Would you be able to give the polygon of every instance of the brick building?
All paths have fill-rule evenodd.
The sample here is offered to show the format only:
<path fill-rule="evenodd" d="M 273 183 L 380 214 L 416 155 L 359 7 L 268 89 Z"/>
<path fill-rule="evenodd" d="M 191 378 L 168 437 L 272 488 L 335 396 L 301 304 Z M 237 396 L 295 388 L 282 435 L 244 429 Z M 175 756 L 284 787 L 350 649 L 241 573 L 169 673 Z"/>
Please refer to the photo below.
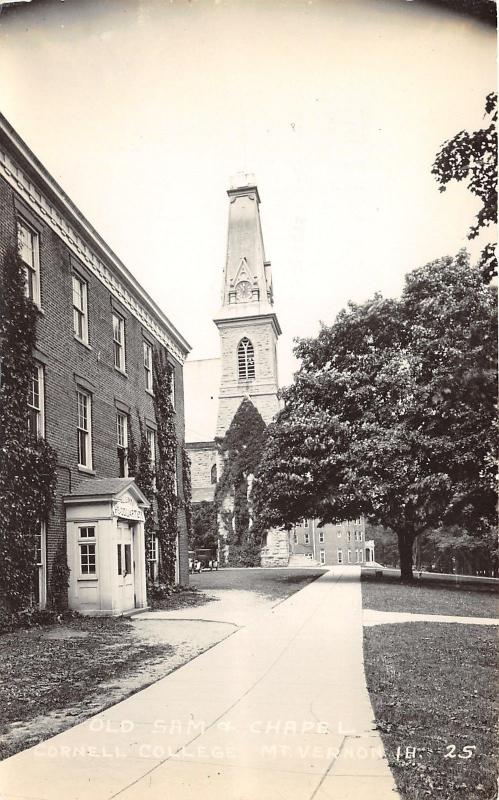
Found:
<path fill-rule="evenodd" d="M 290 565 L 311 564 L 315 563 L 329 566 L 343 564 L 360 564 L 374 562 L 374 541 L 370 539 L 366 540 L 366 520 L 362 517 L 355 520 L 346 521 L 336 524 L 329 523 L 319 527 L 317 520 L 305 520 L 290 531 Z"/>
<path fill-rule="evenodd" d="M 37 553 L 39 577 L 38 598 L 42 607 L 46 602 L 53 558 L 60 542 L 67 542 L 68 563 L 71 569 L 69 594 L 71 606 L 87 613 L 117 613 L 146 604 L 145 571 L 155 572 L 158 555 L 155 538 L 145 559 L 143 527 L 145 499 L 128 474 L 127 455 L 132 433 L 136 442 L 140 439 L 139 419 L 146 432 L 155 464 L 157 455 L 156 436 L 157 426 L 152 395 L 152 356 L 154 348 L 165 348 L 173 368 L 172 398 L 174 402 L 177 439 L 177 492 L 182 496 L 181 450 L 184 440 L 183 365 L 190 346 L 6 121 L 0 115 L 0 264 L 6 248 L 17 240 L 26 269 L 26 291 L 38 308 L 36 366 L 29 402 L 31 427 L 54 447 L 58 456 L 56 503 L 49 521 L 40 532 Z M 184 511 L 178 518 L 177 577 L 183 584 L 188 582 L 187 538 Z"/>

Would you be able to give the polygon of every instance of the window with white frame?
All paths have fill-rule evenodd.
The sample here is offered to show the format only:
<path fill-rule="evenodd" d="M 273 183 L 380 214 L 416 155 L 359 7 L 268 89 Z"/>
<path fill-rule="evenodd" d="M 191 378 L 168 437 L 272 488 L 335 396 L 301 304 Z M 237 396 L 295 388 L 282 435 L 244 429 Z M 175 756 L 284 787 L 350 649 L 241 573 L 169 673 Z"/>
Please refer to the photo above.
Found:
<path fill-rule="evenodd" d="M 254 347 L 251 341 L 245 336 L 239 343 L 237 350 L 238 368 L 238 376 L 239 380 L 250 380 L 255 378 L 255 362 Z"/>
<path fill-rule="evenodd" d="M 319 531 L 319 541 L 320 543 L 324 543 L 324 532 L 321 528 Z"/>
<path fill-rule="evenodd" d="M 114 366 L 119 370 L 125 372 L 125 323 L 123 317 L 114 312 L 112 316 L 113 326 L 113 337 L 114 359 Z"/>
<path fill-rule="evenodd" d="M 38 566 L 42 566 L 44 562 L 43 561 L 43 527 L 44 523 L 40 523 L 37 528 L 35 535 L 35 564 Z"/>
<path fill-rule="evenodd" d="M 35 562 L 37 569 L 37 575 L 35 575 L 34 590 L 34 598 L 36 603 L 40 608 L 44 608 L 46 604 L 46 523 L 42 520 L 38 525 L 35 535 Z"/>
<path fill-rule="evenodd" d="M 155 430 L 148 428 L 146 428 L 146 435 L 147 441 L 149 448 L 151 468 L 154 472 L 156 463 L 156 441 Z"/>
<path fill-rule="evenodd" d="M 351 532 L 350 529 L 347 533 L 347 540 L 349 544 L 351 541 Z"/>
<path fill-rule="evenodd" d="M 145 381 L 145 386 L 147 390 L 152 392 L 153 386 L 152 354 L 152 346 L 147 341 L 143 341 L 143 358 Z"/>
<path fill-rule="evenodd" d="M 304 542 L 305 544 L 309 544 L 310 540 L 310 536 L 308 531 L 304 532 Z"/>
<path fill-rule="evenodd" d="M 149 538 L 148 546 L 147 559 L 150 562 L 158 562 L 158 539 L 156 534 L 152 533 Z"/>
<path fill-rule="evenodd" d="M 147 568 L 149 579 L 153 581 L 157 578 L 157 574 L 159 557 L 158 540 L 156 533 L 151 533 L 149 540 L 147 554 Z"/>
<path fill-rule="evenodd" d="M 22 219 L 18 219 L 18 240 L 19 252 L 26 269 L 26 281 L 25 288 L 27 297 L 36 304 L 40 306 L 40 270 L 39 247 L 39 236 L 37 232 Z"/>
<path fill-rule="evenodd" d="M 128 477 L 128 418 L 126 413 L 118 411 L 116 416 L 117 428 L 117 444 L 119 467 L 119 477 Z"/>
<path fill-rule="evenodd" d="M 91 438 L 91 398 L 90 394 L 81 389 L 77 389 L 77 438 L 78 466 L 92 468 Z"/>
<path fill-rule="evenodd" d="M 73 273 L 72 278 L 73 308 L 73 317 L 74 335 L 84 343 L 88 343 L 88 295 L 87 282 L 82 279 L 78 274 Z"/>
<path fill-rule="evenodd" d="M 341 528 L 338 528 L 337 531 L 337 538 L 341 538 L 342 534 L 342 532 Z"/>
<path fill-rule="evenodd" d="M 298 542 L 298 538 L 296 530 L 293 533 L 293 538 L 294 544 L 297 544 Z"/>
<path fill-rule="evenodd" d="M 172 366 L 172 370 L 170 386 L 170 397 L 173 408 L 175 408 L 175 371 L 173 367 Z"/>
<path fill-rule="evenodd" d="M 325 551 L 326 550 L 322 549 L 320 551 L 320 564 L 325 564 L 326 559 L 325 556 Z"/>
<path fill-rule="evenodd" d="M 79 552 L 80 574 L 83 576 L 91 576 L 96 575 L 97 569 L 95 526 L 83 526 L 78 529 L 79 534 L 78 539 Z"/>
<path fill-rule="evenodd" d="M 351 551 L 352 550 L 348 549 L 347 556 L 348 563 L 351 563 Z"/>
<path fill-rule="evenodd" d="M 42 365 L 35 365 L 33 371 L 28 393 L 28 428 L 31 435 L 36 438 L 43 437 L 44 433 L 44 373 Z"/>
<path fill-rule="evenodd" d="M 359 561 L 362 563 L 364 559 L 363 558 L 363 551 L 361 548 L 359 551 Z"/>
<path fill-rule="evenodd" d="M 337 562 L 338 564 L 342 564 L 343 562 L 343 556 L 342 551 L 341 549 L 337 549 Z"/>
<path fill-rule="evenodd" d="M 361 529 L 359 532 L 359 541 L 363 541 L 363 532 Z"/>
<path fill-rule="evenodd" d="M 359 563 L 359 550 L 357 549 L 355 550 L 356 556 L 356 563 Z"/>

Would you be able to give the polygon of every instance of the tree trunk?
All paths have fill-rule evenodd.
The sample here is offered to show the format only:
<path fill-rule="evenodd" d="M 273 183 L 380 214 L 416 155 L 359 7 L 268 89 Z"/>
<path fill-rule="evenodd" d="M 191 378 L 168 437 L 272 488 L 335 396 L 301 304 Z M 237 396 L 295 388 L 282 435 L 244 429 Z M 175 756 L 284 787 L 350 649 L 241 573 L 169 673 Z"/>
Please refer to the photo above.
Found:
<path fill-rule="evenodd" d="M 413 575 L 412 564 L 413 560 L 412 555 L 415 536 L 413 533 L 403 532 L 397 532 L 398 539 L 399 555 L 400 560 L 401 580 L 403 582 L 411 582 L 413 579 Z"/>

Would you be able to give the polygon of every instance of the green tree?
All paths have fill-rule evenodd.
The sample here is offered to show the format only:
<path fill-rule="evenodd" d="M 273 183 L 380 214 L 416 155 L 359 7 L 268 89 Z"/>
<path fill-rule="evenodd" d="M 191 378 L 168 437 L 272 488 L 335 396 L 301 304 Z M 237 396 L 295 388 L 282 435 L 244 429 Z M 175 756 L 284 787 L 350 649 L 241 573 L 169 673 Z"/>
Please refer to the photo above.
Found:
<path fill-rule="evenodd" d="M 245 564 L 256 562 L 261 546 L 261 529 L 258 520 L 251 507 L 250 495 L 253 481 L 256 474 L 262 453 L 266 426 L 259 412 L 249 398 L 244 397 L 223 439 L 218 442 L 219 451 L 223 460 L 223 469 L 215 491 L 215 502 L 228 538 L 230 564 L 241 555 Z"/>
<path fill-rule="evenodd" d="M 41 522 L 47 520 L 54 498 L 57 458 L 55 452 L 44 439 L 36 438 L 29 432 L 27 400 L 35 365 L 32 354 L 36 341 L 37 309 L 25 294 L 25 269 L 17 250 L 13 247 L 7 251 L 3 262 L 0 313 L 0 360 L 2 367 L 0 390 L 0 583 L 4 601 L 10 609 L 17 610 L 30 602 L 33 589 L 33 578 L 35 566 L 35 537 Z"/>
<path fill-rule="evenodd" d="M 491 93 L 486 97 L 485 114 L 488 122 L 487 126 L 471 133 L 465 130 L 461 131 L 443 144 L 435 159 L 432 170 L 440 187 L 441 192 L 445 191 L 449 182 L 453 180 L 460 181 L 466 180 L 468 188 L 481 202 L 481 207 L 476 216 L 476 223 L 471 226 L 468 236 L 469 240 L 477 237 L 481 229 L 497 222 L 497 93 Z M 485 281 L 489 282 L 493 276 L 497 274 L 497 260 L 494 244 L 489 244 L 483 249 L 479 265 Z"/>
<path fill-rule="evenodd" d="M 331 327 L 323 327 L 317 338 L 298 341 L 295 352 L 302 362 L 293 385 L 283 392 L 285 407 L 274 424 L 269 426 L 267 442 L 252 496 L 264 525 L 290 525 L 305 517 L 317 517 L 326 523 L 367 515 L 369 522 L 390 528 L 397 534 L 402 580 L 412 580 L 412 552 L 414 539 L 425 531 L 458 519 L 478 535 L 487 528 L 495 513 L 494 468 L 495 368 L 497 354 L 495 334 L 496 302 L 493 290 L 484 285 L 478 272 L 470 269 L 465 253 L 455 258 L 443 258 L 409 274 L 401 300 L 385 300 L 379 295 L 362 305 L 349 304 Z"/>
<path fill-rule="evenodd" d="M 192 504 L 192 532 L 189 541 L 191 549 L 204 548 L 217 549 L 218 539 L 217 509 L 215 502 L 204 501 Z"/>

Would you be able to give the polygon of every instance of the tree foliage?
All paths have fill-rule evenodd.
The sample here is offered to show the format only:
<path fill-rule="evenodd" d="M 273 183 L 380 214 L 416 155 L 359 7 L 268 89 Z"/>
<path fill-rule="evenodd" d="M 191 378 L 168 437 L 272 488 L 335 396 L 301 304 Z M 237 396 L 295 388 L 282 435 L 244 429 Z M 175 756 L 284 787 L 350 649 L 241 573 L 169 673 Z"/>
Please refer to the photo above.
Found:
<path fill-rule="evenodd" d="M 173 370 L 166 353 L 163 349 L 156 348 L 153 353 L 153 378 L 154 404 L 157 427 L 157 437 L 158 453 L 156 477 L 156 490 L 158 521 L 157 534 L 160 554 L 159 565 L 159 579 L 161 583 L 171 584 L 175 583 L 175 570 L 178 530 L 178 499 L 176 489 L 176 474 L 177 442 L 171 393 Z"/>
<path fill-rule="evenodd" d="M 256 560 L 260 547 L 261 531 L 258 520 L 252 510 L 250 497 L 253 479 L 258 469 L 262 453 L 266 426 L 259 412 L 249 398 L 244 398 L 234 416 L 224 438 L 218 442 L 219 451 L 223 461 L 223 469 L 215 491 L 215 500 L 218 511 L 221 515 L 228 535 L 229 555 L 230 563 L 238 559 L 239 550 L 243 549 L 245 553 L 245 560 Z"/>
<path fill-rule="evenodd" d="M 4 600 L 11 610 L 17 610 L 31 601 L 35 568 L 35 537 L 42 521 L 47 521 L 54 499 L 57 457 L 55 452 L 44 439 L 36 439 L 29 433 L 27 400 L 35 365 L 32 353 L 36 343 L 36 327 L 37 311 L 33 303 L 25 297 L 25 268 L 15 247 L 11 247 L 4 257 L 0 313 L 0 357 L 2 368 L 0 391 L 0 584 Z"/>
<path fill-rule="evenodd" d="M 191 549 L 202 548 L 209 548 L 213 550 L 217 550 L 218 540 L 218 533 L 217 510 L 215 502 L 201 501 L 192 505 L 192 528 L 189 543 Z"/>
<path fill-rule="evenodd" d="M 450 180 L 467 181 L 467 188 L 481 201 L 481 206 L 477 214 L 475 223 L 471 227 L 468 235 L 470 239 L 477 237 L 481 229 L 497 222 L 497 93 L 491 93 L 486 97 L 485 114 L 488 122 L 487 126 L 471 133 L 465 130 L 461 131 L 443 144 L 435 159 L 432 170 L 440 187 L 441 192 L 445 191 Z M 494 245 L 488 244 L 482 252 L 480 265 L 484 278 L 488 283 L 497 272 L 497 259 Z"/>
<path fill-rule="evenodd" d="M 496 339 L 495 334 L 496 303 L 494 291 L 484 285 L 478 272 L 471 270 L 465 253 L 455 258 L 443 258 L 409 274 L 401 300 L 384 299 L 378 295 L 362 305 L 349 304 L 331 327 L 324 326 L 316 338 L 300 340 L 294 351 L 302 362 L 293 385 L 283 392 L 285 406 L 275 423 L 268 427 L 268 440 L 254 488 L 254 503 L 265 526 L 290 525 L 305 517 L 317 517 L 329 523 L 366 515 L 370 522 L 390 528 L 397 534 L 403 579 L 412 578 L 412 547 L 415 537 L 426 531 L 457 520 L 478 534 L 487 528 L 495 514 L 494 449 Z"/>

